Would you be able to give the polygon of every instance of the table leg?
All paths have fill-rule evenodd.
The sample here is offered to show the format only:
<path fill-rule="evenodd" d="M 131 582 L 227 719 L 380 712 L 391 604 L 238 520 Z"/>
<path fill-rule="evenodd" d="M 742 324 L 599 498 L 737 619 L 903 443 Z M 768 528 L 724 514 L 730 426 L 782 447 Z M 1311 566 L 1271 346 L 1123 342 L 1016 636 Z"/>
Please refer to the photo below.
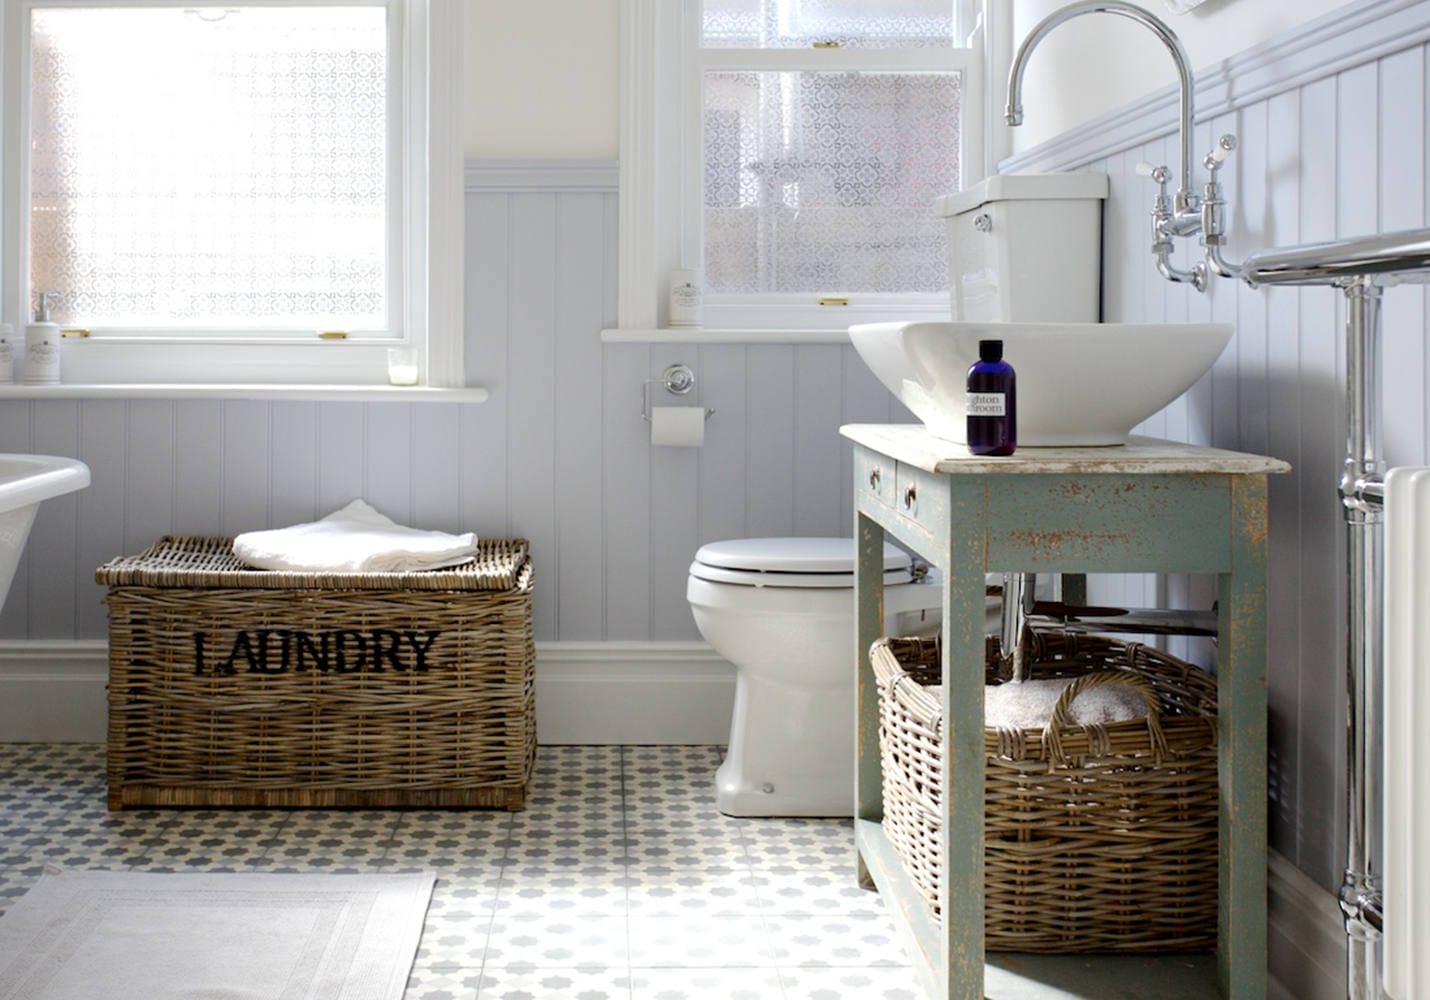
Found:
<path fill-rule="evenodd" d="M 1267 854 L 1266 649 L 1266 605 L 1265 592 L 1267 497 L 1265 477 L 1232 476 L 1231 572 L 1219 577 L 1218 702 L 1218 745 L 1220 794 L 1218 980 L 1224 998 L 1264 998 L 1266 994 L 1267 918 L 1266 891 Z"/>
<path fill-rule="evenodd" d="M 942 654 L 944 741 L 943 770 L 944 817 L 941 848 L 944 860 L 940 906 L 944 917 L 946 996 L 952 1000 L 981 1000 L 984 994 L 984 729 L 985 589 L 984 568 L 987 495 L 982 486 L 958 481 L 951 487 L 949 516 L 935 534 L 944 575 Z"/>
<path fill-rule="evenodd" d="M 856 647 L 856 717 L 855 818 L 879 822 L 882 818 L 882 784 L 878 737 L 878 693 L 869 656 L 870 647 L 883 633 L 883 549 L 885 532 L 879 524 L 860 513 L 855 514 L 857 599 L 854 642 Z M 874 888 L 863 858 L 856 853 L 857 876 L 861 887 Z"/>

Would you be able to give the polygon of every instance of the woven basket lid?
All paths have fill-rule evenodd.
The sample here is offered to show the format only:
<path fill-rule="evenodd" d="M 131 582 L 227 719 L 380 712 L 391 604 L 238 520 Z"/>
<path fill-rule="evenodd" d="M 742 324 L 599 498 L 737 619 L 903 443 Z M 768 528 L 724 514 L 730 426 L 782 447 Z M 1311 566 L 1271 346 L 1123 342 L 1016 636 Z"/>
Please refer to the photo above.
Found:
<path fill-rule="evenodd" d="M 505 590 L 530 586 L 529 547 L 526 539 L 480 539 L 475 561 L 458 567 L 430 571 L 348 573 L 253 570 L 232 554 L 233 538 L 166 536 L 140 554 L 115 558 L 96 569 L 96 582 L 111 587 L 301 589 L 400 590 Z"/>

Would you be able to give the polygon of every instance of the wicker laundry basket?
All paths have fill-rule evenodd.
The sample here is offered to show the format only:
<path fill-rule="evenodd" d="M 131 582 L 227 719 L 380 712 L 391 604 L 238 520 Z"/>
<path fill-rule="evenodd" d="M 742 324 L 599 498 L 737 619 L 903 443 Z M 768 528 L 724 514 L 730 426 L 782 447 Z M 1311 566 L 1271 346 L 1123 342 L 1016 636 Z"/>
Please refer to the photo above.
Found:
<path fill-rule="evenodd" d="M 97 580 L 109 587 L 109 806 L 366 806 L 522 806 L 535 754 L 531 562 L 526 540 L 484 540 L 474 563 L 446 570 L 390 573 L 309 573 L 250 570 L 233 557 L 229 538 L 166 537 L 138 556 L 116 559 L 97 569 Z"/>
<path fill-rule="evenodd" d="M 1218 886 L 1218 803 L 1215 680 L 1194 666 L 1151 648 L 1096 636 L 1036 631 L 1028 652 L 1028 677 L 1077 677 L 1062 696 L 1046 729 L 985 730 L 985 941 L 989 950 L 1051 953 L 1209 950 L 1216 945 Z M 870 653 L 880 696 L 880 745 L 883 774 L 883 828 L 917 886 L 936 913 L 942 875 L 940 858 L 942 729 L 940 652 L 937 640 L 888 638 L 876 642 Z M 1083 689 L 1108 683 L 1129 684 L 1156 706 L 1148 718 L 1095 726 L 1064 725 L 1068 705 Z M 997 639 L 990 637 L 986 650 L 986 682 L 1001 681 Z"/>

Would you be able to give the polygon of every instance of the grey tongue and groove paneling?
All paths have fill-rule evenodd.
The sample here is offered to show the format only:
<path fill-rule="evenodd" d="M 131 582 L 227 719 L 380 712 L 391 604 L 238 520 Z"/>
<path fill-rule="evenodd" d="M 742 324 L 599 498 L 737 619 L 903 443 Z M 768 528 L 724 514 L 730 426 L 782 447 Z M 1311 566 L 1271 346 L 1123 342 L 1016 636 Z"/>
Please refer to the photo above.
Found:
<path fill-rule="evenodd" d="M 1173 115 L 1160 112 L 1131 131 L 1162 136 L 1136 146 L 1117 142 L 1070 157 L 1052 147 L 1041 163 L 1036 152 L 1017 159 L 1017 170 L 1087 169 L 1109 173 L 1112 192 L 1105 215 L 1104 308 L 1107 321 L 1224 321 L 1236 324 L 1235 338 L 1206 379 L 1142 428 L 1145 433 L 1275 455 L 1292 463 L 1296 471 L 1270 483 L 1269 607 L 1271 844 L 1328 889 L 1339 883 L 1343 856 L 1344 749 L 1343 744 L 1344 536 L 1336 490 L 1345 445 L 1343 307 L 1332 289 L 1253 289 L 1222 279 L 1204 296 L 1165 282 L 1155 272 L 1145 246 L 1152 187 L 1133 171 L 1138 161 L 1175 162 Z M 1380 31 L 1369 43 L 1354 35 L 1323 38 L 1316 50 L 1291 45 L 1297 77 L 1279 88 L 1268 76 L 1277 61 L 1259 63 L 1253 97 L 1233 76 L 1225 89 L 1231 102 L 1196 127 L 1198 156 L 1223 132 L 1236 132 L 1240 144 L 1222 178 L 1231 204 L 1232 261 L 1261 246 L 1281 246 L 1427 225 L 1427 39 L 1430 35 L 1430 3 L 1397 6 L 1395 38 L 1365 21 L 1361 31 Z M 1387 289 L 1384 302 L 1384 456 L 1389 466 L 1430 464 L 1427 436 L 1430 355 L 1426 346 L 1426 289 L 1413 285 Z M 1095 581 L 1097 599 L 1134 602 L 1156 598 L 1203 607 L 1212 597 L 1205 581 L 1171 577 L 1159 583 L 1137 577 Z M 1375 4 L 1352 4 L 1347 13 L 1370 9 Z M 1205 659 L 1205 648 L 1179 645 Z M 1306 70 L 1317 59 L 1325 72 Z"/>
<path fill-rule="evenodd" d="M 616 195 L 590 186 L 588 170 L 564 190 L 558 172 L 546 167 L 537 186 L 509 183 L 520 170 L 506 171 L 500 188 L 477 182 L 468 189 L 466 350 L 469 380 L 492 390 L 485 404 L 327 403 L 169 400 L 0 402 L 0 449 L 77 455 L 91 463 L 95 483 L 87 492 L 45 503 L 0 623 L 0 638 L 93 638 L 105 635 L 105 619 L 92 569 L 115 554 L 136 551 L 163 533 L 228 533 L 311 520 L 361 495 L 397 519 L 432 528 L 529 537 L 537 563 L 536 630 L 542 640 L 681 640 L 698 638 L 683 595 L 688 563 L 703 541 L 754 534 L 847 534 L 851 510 L 848 450 L 836 433 L 842 421 L 905 419 L 847 345 L 709 345 L 698 341 L 668 345 L 600 344 L 599 329 L 615 324 Z M 653 402 L 715 406 L 703 449 L 652 448 L 639 413 L 641 383 L 677 360 L 693 365 L 699 384 L 689 398 L 652 393 Z"/>

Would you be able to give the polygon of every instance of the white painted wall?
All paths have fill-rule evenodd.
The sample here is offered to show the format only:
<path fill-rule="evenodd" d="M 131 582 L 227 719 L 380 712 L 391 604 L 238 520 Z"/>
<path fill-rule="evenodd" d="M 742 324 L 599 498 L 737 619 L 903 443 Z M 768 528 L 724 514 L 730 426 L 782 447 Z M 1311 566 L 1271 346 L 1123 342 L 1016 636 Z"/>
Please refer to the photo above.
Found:
<path fill-rule="evenodd" d="M 465 152 L 467 159 L 615 159 L 618 151 L 619 0 L 470 0 L 466 15 L 465 81 L 466 107 Z"/>
<path fill-rule="evenodd" d="M 1170 55 L 1147 29 L 1124 17 L 1092 13 L 1057 27 L 1039 46 L 1031 58 L 1024 81 L 1025 125 L 1012 130 L 1013 152 L 1019 152 L 1177 81 Z M 1162 3 L 1140 0 L 1139 5 L 1165 20 L 1183 42 L 1194 71 L 1206 69 L 1285 30 L 1347 5 L 1341 0 L 1211 0 L 1180 16 Z M 1014 46 L 1046 15 L 1068 4 L 1069 0 L 1012 0 Z"/>

